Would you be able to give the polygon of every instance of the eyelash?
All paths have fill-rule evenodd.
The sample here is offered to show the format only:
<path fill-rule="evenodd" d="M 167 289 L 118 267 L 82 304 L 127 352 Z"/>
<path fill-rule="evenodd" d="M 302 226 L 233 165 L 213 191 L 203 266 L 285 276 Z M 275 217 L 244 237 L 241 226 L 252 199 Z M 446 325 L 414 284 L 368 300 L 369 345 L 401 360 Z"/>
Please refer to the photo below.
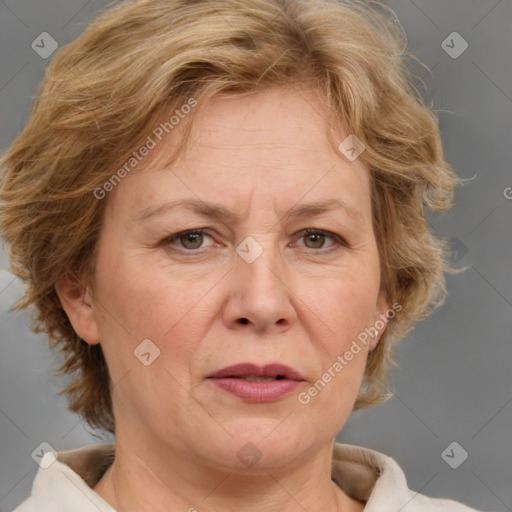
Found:
<path fill-rule="evenodd" d="M 313 228 L 306 228 L 297 233 L 299 239 L 300 239 L 308 235 L 325 235 L 334 240 L 333 248 L 326 249 L 322 248 L 316 249 L 310 249 L 311 251 L 328 253 L 340 250 L 342 248 L 350 248 L 350 246 L 345 239 L 335 233 L 329 231 Z M 208 232 L 209 230 L 205 228 L 197 228 L 199 229 L 194 229 L 182 231 L 165 238 L 159 245 L 164 246 L 172 245 L 175 240 L 179 240 L 180 237 L 189 234 L 194 234 L 207 235 L 211 237 Z M 177 250 L 187 253 L 203 254 L 206 251 L 199 249 L 195 249 L 177 248 Z"/>

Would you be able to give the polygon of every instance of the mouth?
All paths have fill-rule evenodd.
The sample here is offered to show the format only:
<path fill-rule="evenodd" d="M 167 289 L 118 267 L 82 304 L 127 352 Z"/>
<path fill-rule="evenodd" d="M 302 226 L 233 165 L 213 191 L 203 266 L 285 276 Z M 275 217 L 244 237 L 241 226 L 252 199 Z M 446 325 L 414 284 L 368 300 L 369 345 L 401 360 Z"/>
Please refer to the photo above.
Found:
<path fill-rule="evenodd" d="M 236 378 L 252 382 L 260 382 L 280 380 L 305 381 L 299 371 L 288 366 L 276 363 L 263 366 L 259 366 L 251 363 L 242 363 L 224 368 L 207 377 L 212 379 L 231 378 Z"/>
<path fill-rule="evenodd" d="M 219 389 L 246 402 L 258 403 L 275 401 L 288 395 L 297 390 L 305 381 L 300 372 L 290 367 L 280 364 L 272 364 L 261 366 L 250 363 L 243 363 L 236 365 L 230 366 L 216 372 L 207 378 Z"/>

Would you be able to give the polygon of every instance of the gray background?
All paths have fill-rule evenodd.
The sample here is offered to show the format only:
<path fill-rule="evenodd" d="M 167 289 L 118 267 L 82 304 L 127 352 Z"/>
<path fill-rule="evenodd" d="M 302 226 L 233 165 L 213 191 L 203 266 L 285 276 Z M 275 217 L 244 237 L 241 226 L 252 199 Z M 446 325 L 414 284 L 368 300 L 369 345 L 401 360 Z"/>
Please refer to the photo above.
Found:
<path fill-rule="evenodd" d="M 425 84 L 424 94 L 439 116 L 447 159 L 462 178 L 475 178 L 457 192 L 455 209 L 432 220 L 433 227 L 451 240 L 453 261 L 470 267 L 462 274 L 448 277 L 449 297 L 446 304 L 402 342 L 399 353 L 399 369 L 392 376 L 393 399 L 373 409 L 354 413 L 340 434 L 339 440 L 379 450 L 392 456 L 405 471 L 410 487 L 423 494 L 456 499 L 481 510 L 512 510 L 512 373 L 510 369 L 512 350 L 510 341 L 512 304 L 511 267 L 512 202 L 506 188 L 512 186 L 510 163 L 512 159 L 512 63 L 512 3 L 508 0 L 394 0 L 389 2 L 408 34 L 409 52 L 427 65 L 431 72 L 418 68 L 417 74 Z M 28 331 L 29 313 L 13 314 L 7 310 L 21 292 L 21 285 L 7 272 L 5 255 L 0 251 L 0 510 L 11 510 L 28 495 L 37 467 L 30 454 L 43 440 L 60 450 L 98 442 L 66 408 L 65 398 L 56 396 L 59 385 L 47 370 L 58 358 L 47 349 L 45 338 Z M 30 44 L 41 32 L 49 32 L 61 46 L 76 38 L 106 2 L 77 0 L 0 0 L 0 149 L 6 149 L 26 122 L 35 88 L 42 78 L 47 61 L 37 55 Z M 470 455 L 458 469 L 451 469 L 440 455 L 451 442 L 457 441 Z M 461 56 L 453 60 L 440 44 L 455 30 L 470 44 Z"/>

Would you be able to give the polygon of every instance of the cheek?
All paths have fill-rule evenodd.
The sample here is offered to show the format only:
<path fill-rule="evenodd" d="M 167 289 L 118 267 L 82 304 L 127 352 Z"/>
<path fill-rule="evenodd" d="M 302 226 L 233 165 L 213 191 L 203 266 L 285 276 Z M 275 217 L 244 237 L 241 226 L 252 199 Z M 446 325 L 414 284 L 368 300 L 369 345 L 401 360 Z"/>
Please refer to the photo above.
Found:
<path fill-rule="evenodd" d="M 314 317 L 320 331 L 326 335 L 321 337 L 332 358 L 336 357 L 340 352 L 344 352 L 354 339 L 367 328 L 373 325 L 379 285 L 378 278 L 378 273 L 369 268 L 341 275 L 329 276 L 324 279 L 318 279 L 314 294 L 311 287 L 303 286 L 301 296 L 309 309 L 315 313 Z"/>
<path fill-rule="evenodd" d="M 201 298 L 208 292 L 206 284 L 194 283 L 142 264 L 142 259 L 113 257 L 99 262 L 97 270 L 98 296 L 101 305 L 98 310 L 100 314 L 100 336 L 114 386 L 113 395 L 118 414 L 131 413 L 135 403 L 138 409 L 152 415 L 155 421 L 170 422 L 165 416 L 167 408 L 186 403 L 191 400 L 186 391 L 190 386 L 189 377 L 189 367 L 202 335 L 199 331 L 201 323 Z M 148 352 L 151 363 L 147 367 L 136 355 Z M 162 408 L 162 397 L 173 397 L 172 403 Z M 179 422 L 179 414 L 174 421 Z M 143 340 L 151 340 L 150 344 Z"/>
<path fill-rule="evenodd" d="M 100 327 L 100 334 L 105 350 L 116 357 L 109 357 L 113 365 L 126 367 L 133 365 L 135 360 L 133 352 L 143 340 L 149 339 L 160 349 L 161 361 L 169 358 L 175 370 L 181 360 L 185 360 L 192 355 L 195 345 L 194 340 L 200 340 L 212 308 L 204 309 L 202 302 L 215 283 L 212 277 L 199 279 L 192 274 L 178 275 L 158 265 L 147 265 L 142 257 L 136 255 L 125 257 L 112 251 L 104 251 L 111 256 L 98 261 L 97 274 Z"/>
<path fill-rule="evenodd" d="M 120 245 L 116 245 L 115 237 L 111 237 L 101 248 L 96 275 L 97 288 L 99 292 L 99 299 L 109 306 L 109 315 L 105 317 L 107 327 L 132 333 L 134 337 L 150 337 L 159 333 L 159 330 L 166 328 L 159 323 L 166 321 L 170 328 L 175 317 L 180 315 L 180 310 L 184 308 L 183 299 L 183 291 L 179 286 L 179 279 L 174 281 L 170 275 L 163 281 L 164 272 L 156 273 L 154 267 L 147 264 L 144 258 L 136 254 L 130 254 L 129 250 L 123 250 Z M 173 302 L 173 308 L 169 307 L 169 301 Z M 161 320 L 155 323 L 157 319 Z"/>
<path fill-rule="evenodd" d="M 372 325 L 375 306 L 376 287 L 360 280 L 339 281 L 327 288 L 325 294 L 315 294 L 315 306 L 310 309 L 320 312 L 314 321 L 316 327 L 311 327 L 310 339 L 314 346 L 314 353 L 310 359 L 320 361 L 315 379 L 298 397 L 298 401 L 304 408 L 304 412 L 323 419 L 325 423 L 324 427 L 320 423 L 318 428 L 341 427 L 348 417 L 356 399 L 363 379 L 369 348 L 369 338 L 364 339 L 361 334 Z M 325 422 L 326 417 L 331 421 Z"/>

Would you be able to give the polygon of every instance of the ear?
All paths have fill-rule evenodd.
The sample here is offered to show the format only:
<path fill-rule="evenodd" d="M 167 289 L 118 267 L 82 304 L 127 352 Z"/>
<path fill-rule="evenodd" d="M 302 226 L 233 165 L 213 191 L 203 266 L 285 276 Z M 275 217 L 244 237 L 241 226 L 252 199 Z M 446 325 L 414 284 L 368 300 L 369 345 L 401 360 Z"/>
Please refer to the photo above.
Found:
<path fill-rule="evenodd" d="M 77 278 L 69 275 L 60 279 L 55 285 L 55 289 L 60 300 L 61 304 L 78 336 L 89 344 L 94 345 L 100 343 L 97 323 L 95 317 L 90 290 L 84 287 Z"/>
<path fill-rule="evenodd" d="M 386 314 L 389 309 L 389 305 L 385 295 L 384 291 L 381 290 L 377 299 L 375 312 L 374 319 L 374 328 L 378 331 L 378 335 L 373 337 L 370 344 L 370 351 L 374 350 L 385 331 L 387 326 L 388 318 Z"/>

